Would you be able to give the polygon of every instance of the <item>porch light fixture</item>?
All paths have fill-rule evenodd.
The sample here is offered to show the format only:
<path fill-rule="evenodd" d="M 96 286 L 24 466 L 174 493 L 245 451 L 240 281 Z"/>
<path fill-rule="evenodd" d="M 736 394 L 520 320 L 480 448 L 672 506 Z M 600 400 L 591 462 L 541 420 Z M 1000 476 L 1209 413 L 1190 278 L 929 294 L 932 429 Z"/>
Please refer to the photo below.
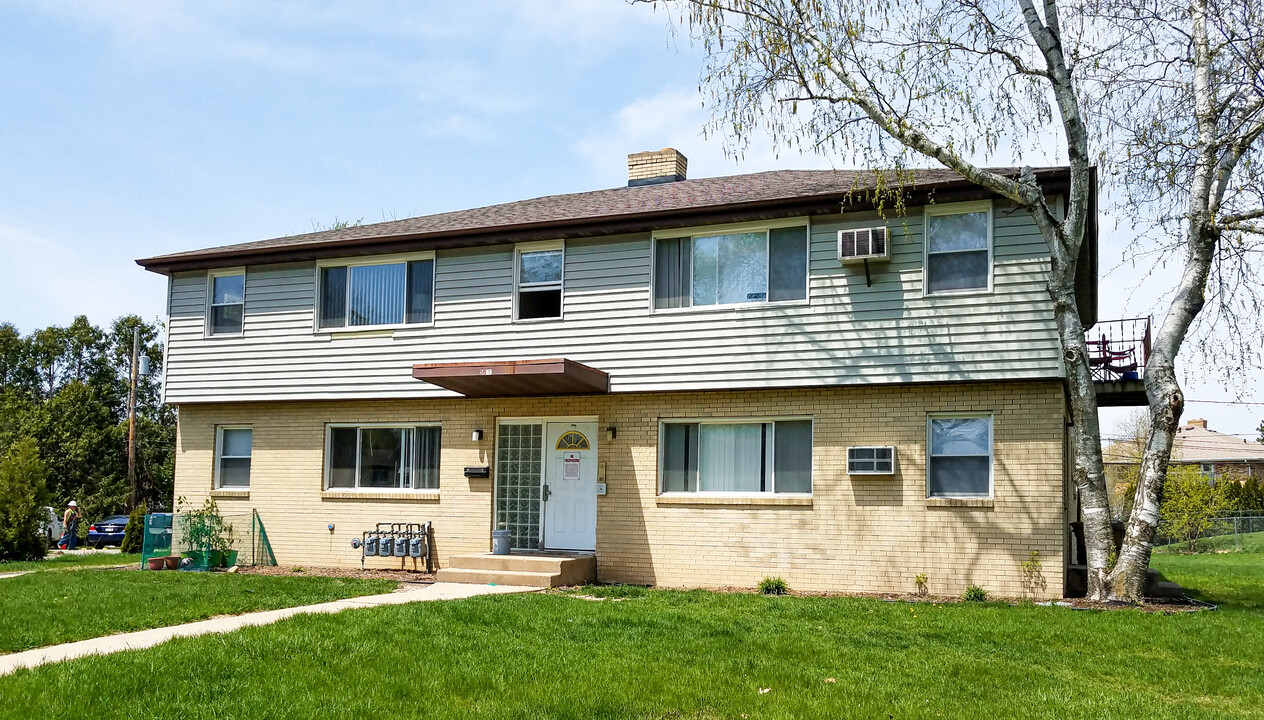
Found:
<path fill-rule="evenodd" d="M 609 426 L 605 428 L 605 439 L 609 442 L 614 440 L 617 436 L 617 428 L 614 426 Z"/>
<path fill-rule="evenodd" d="M 471 440 L 474 442 L 480 442 L 483 438 L 483 429 L 476 429 L 472 431 Z"/>

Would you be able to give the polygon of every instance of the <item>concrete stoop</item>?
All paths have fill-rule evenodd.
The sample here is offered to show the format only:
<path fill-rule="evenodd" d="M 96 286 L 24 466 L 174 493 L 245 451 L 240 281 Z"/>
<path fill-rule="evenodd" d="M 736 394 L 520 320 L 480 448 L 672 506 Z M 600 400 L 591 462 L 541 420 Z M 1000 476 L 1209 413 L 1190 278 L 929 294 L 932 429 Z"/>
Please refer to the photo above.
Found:
<path fill-rule="evenodd" d="M 585 584 L 596 580 L 596 557 L 591 554 L 553 553 L 495 555 L 487 553 L 453 556 L 449 559 L 448 566 L 437 570 L 436 577 L 437 582 L 508 585 L 546 588 Z"/>

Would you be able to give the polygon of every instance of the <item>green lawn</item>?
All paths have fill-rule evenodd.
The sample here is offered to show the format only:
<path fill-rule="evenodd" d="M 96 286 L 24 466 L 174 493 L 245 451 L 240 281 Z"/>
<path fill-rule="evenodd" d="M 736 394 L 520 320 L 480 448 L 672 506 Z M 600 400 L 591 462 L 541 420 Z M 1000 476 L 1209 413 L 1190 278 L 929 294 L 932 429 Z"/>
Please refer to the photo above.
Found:
<path fill-rule="evenodd" d="M 71 569 L 86 567 L 135 564 L 138 568 L 142 556 L 138 553 L 132 554 L 108 553 L 92 553 L 80 555 L 63 555 L 36 561 L 22 561 L 0 562 L 0 573 L 20 571 Z"/>
<path fill-rule="evenodd" d="M 0 580 L 0 653 L 10 652 L 118 633 L 189 622 L 219 615 L 289 607 L 363 595 L 389 592 L 397 585 L 391 581 L 371 581 L 316 577 L 280 577 L 215 573 L 147 572 L 124 570 L 102 570 L 82 573 L 64 572 L 37 572 Z"/>
<path fill-rule="evenodd" d="M 617 592 L 624 600 L 589 601 L 559 594 L 500 596 L 359 610 L 334 616 L 307 616 L 224 635 L 174 641 L 148 650 L 52 665 L 0 679 L 0 703 L 14 718 L 38 707 L 53 717 L 270 718 L 392 717 L 585 718 L 966 718 L 1264 718 L 1263 585 L 1234 578 L 1241 566 L 1222 564 L 1189 576 L 1166 555 L 1162 570 L 1222 603 L 1220 611 L 1166 616 L 1135 611 L 1087 612 L 1054 607 L 962 604 L 935 606 L 852 599 L 807 598 L 663 591 Z M 1240 554 L 1259 563 L 1264 555 Z"/>

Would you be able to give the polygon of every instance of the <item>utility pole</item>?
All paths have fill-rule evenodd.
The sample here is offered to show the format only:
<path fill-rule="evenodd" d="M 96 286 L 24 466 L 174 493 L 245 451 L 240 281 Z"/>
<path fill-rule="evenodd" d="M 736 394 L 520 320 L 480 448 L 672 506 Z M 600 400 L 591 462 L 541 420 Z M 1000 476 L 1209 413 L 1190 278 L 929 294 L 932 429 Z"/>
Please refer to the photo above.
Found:
<path fill-rule="evenodd" d="M 130 387 L 128 399 L 128 478 L 131 491 L 130 500 L 128 508 L 129 512 L 137 507 L 139 503 L 139 489 L 137 485 L 135 470 L 135 445 L 136 423 L 135 412 L 138 381 L 139 345 L 139 326 L 133 328 L 133 345 L 130 368 Z"/>

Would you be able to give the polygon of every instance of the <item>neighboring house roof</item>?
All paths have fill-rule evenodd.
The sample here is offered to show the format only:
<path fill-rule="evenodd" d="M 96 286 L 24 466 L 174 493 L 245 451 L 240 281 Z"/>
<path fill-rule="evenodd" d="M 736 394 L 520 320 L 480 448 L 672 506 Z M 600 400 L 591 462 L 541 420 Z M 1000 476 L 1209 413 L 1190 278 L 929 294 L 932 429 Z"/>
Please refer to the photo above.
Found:
<path fill-rule="evenodd" d="M 1173 443 L 1172 462 L 1184 464 L 1264 462 L 1264 444 L 1210 430 L 1199 424 L 1189 424 L 1178 427 Z M 1139 454 L 1136 448 L 1126 448 L 1132 443 L 1113 443 L 1102 450 L 1105 464 L 1137 464 Z M 1195 423 L 1205 422 L 1196 419 Z"/>
<path fill-rule="evenodd" d="M 1174 438 L 1173 455 L 1173 462 L 1196 463 L 1223 462 L 1264 462 L 1264 444 L 1221 433 L 1196 425 L 1186 425 L 1179 428 Z"/>

